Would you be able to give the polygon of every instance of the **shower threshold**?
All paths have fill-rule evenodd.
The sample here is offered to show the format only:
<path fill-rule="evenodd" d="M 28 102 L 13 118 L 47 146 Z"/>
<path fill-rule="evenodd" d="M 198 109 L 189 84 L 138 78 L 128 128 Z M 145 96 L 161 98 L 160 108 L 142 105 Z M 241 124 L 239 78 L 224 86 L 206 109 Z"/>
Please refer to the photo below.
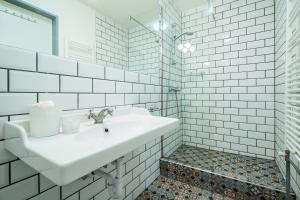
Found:
<path fill-rule="evenodd" d="M 172 154 L 168 157 L 162 158 L 160 162 L 161 176 L 204 189 L 213 193 L 217 193 L 226 197 L 237 199 L 285 199 L 285 181 L 275 161 L 271 160 L 240 155 L 230 153 L 211 150 L 190 146 L 182 145 Z M 292 198 L 295 198 L 294 193 Z"/>

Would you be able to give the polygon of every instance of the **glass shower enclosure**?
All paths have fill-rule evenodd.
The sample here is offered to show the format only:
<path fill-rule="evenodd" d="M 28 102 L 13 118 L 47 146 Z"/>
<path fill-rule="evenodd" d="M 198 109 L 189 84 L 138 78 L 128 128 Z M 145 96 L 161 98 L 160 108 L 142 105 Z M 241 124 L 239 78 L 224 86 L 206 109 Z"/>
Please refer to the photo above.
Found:
<path fill-rule="evenodd" d="M 161 72 L 160 77 L 162 89 L 161 92 L 161 115 L 167 117 L 172 117 L 180 119 L 180 125 L 178 129 L 162 137 L 162 157 L 167 157 L 179 147 L 182 143 L 182 109 L 181 111 L 182 105 L 181 91 L 182 89 L 182 57 L 181 52 L 177 51 L 176 46 L 176 41 L 181 39 L 181 34 L 182 30 L 181 23 L 181 14 L 174 5 L 173 1 L 167 0 L 163 0 L 159 2 L 161 7 L 160 18 L 160 24 L 161 46 Z"/>

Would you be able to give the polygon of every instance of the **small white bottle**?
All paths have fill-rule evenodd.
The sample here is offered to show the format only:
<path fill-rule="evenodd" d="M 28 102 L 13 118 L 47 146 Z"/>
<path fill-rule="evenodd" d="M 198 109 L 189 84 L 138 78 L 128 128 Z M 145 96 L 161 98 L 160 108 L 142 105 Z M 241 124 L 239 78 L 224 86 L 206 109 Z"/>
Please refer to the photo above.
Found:
<path fill-rule="evenodd" d="M 79 131 L 80 125 L 81 120 L 79 115 L 74 114 L 72 115 L 66 115 L 62 117 L 62 133 L 65 134 L 70 134 L 77 133 Z"/>

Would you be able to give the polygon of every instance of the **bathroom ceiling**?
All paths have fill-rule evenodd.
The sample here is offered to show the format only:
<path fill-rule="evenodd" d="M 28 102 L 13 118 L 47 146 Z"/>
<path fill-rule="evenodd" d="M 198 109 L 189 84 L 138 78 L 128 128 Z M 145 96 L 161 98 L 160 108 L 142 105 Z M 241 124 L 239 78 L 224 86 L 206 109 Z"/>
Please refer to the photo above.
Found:
<path fill-rule="evenodd" d="M 159 0 L 80 0 L 87 5 L 103 15 L 106 16 L 124 27 L 131 27 L 137 25 L 129 21 L 129 16 L 132 16 L 136 18 L 140 21 L 144 23 L 154 22 L 158 20 L 159 14 Z M 177 8 L 181 11 L 204 5 L 206 5 L 207 0 L 174 0 Z"/>
<path fill-rule="evenodd" d="M 175 0 L 175 4 L 176 6 L 181 12 L 187 10 L 197 7 L 207 6 L 207 1 L 209 0 Z"/>
<path fill-rule="evenodd" d="M 123 26 L 124 27 L 130 27 L 134 23 L 129 21 L 129 16 L 132 16 L 139 19 L 141 21 L 151 18 L 150 20 L 158 19 L 159 13 L 159 7 L 158 0 L 80 0 L 97 11 L 101 14 L 111 19 L 115 22 Z"/>

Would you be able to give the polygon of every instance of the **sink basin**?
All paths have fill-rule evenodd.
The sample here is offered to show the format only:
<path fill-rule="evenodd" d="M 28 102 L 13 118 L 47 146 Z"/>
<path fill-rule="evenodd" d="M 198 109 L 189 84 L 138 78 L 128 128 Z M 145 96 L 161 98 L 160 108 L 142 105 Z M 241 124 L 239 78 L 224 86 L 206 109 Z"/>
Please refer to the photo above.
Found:
<path fill-rule="evenodd" d="M 103 124 L 95 124 L 91 121 L 85 122 L 80 124 L 80 128 L 78 132 L 73 134 L 59 134 L 54 136 L 39 138 L 28 137 L 29 127 L 29 121 L 18 121 L 6 123 L 4 127 L 5 135 L 5 146 L 7 150 L 14 154 L 26 163 L 44 175 L 58 185 L 64 185 L 70 183 L 79 178 L 123 156 L 127 153 L 152 140 L 179 127 L 179 123 L 178 119 L 152 116 L 146 109 L 134 108 L 116 111 L 114 116 L 105 120 Z M 105 132 L 105 128 L 109 131 Z"/>

